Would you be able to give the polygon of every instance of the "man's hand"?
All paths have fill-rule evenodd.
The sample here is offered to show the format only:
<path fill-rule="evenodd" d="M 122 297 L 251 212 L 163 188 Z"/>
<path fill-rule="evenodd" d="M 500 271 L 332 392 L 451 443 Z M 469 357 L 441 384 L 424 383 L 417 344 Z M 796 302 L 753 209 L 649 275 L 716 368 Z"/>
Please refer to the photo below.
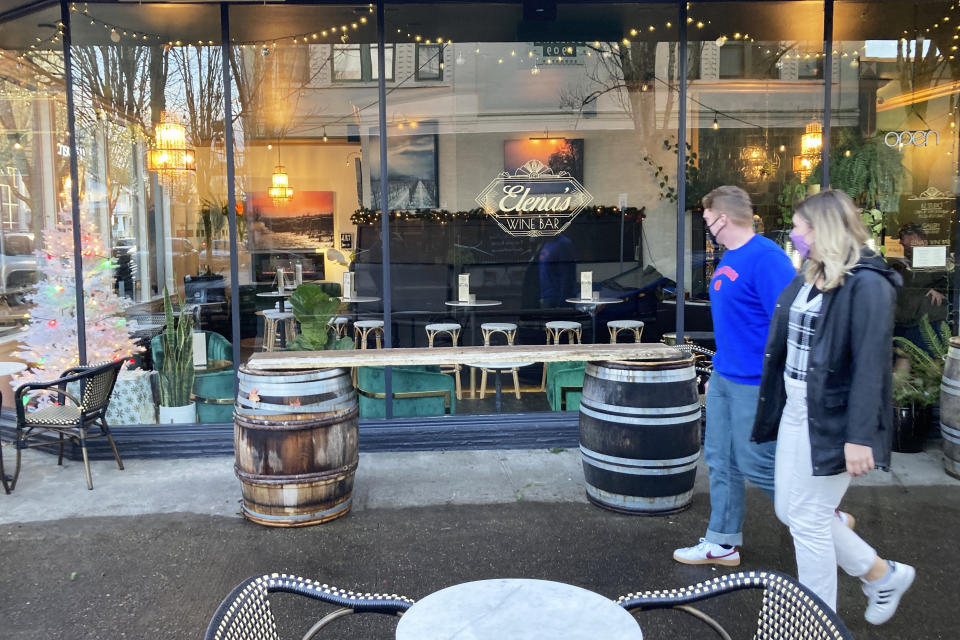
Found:
<path fill-rule="evenodd" d="M 875 464 L 871 447 L 852 443 L 845 443 L 844 448 L 844 453 L 846 464 L 846 469 L 849 474 L 854 477 L 865 474 L 875 468 Z"/>
<path fill-rule="evenodd" d="M 925 295 L 930 298 L 931 303 L 936 306 L 942 305 L 946 297 L 944 294 L 937 291 L 933 289 L 929 289 Z"/>

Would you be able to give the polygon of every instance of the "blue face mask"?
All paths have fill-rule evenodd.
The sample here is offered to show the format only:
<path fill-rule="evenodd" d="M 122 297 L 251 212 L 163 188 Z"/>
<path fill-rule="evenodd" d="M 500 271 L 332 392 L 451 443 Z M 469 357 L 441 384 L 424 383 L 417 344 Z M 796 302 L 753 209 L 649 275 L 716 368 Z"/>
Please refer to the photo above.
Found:
<path fill-rule="evenodd" d="M 804 239 L 803 235 L 794 230 L 789 235 L 789 237 L 801 258 L 806 259 L 809 253 L 810 248 L 810 244 Z"/>

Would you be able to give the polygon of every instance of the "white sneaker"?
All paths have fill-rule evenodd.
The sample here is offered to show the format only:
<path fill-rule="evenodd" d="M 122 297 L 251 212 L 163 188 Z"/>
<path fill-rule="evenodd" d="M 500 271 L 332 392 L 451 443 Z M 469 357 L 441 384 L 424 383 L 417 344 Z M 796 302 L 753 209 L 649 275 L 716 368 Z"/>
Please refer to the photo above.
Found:
<path fill-rule="evenodd" d="M 673 559 L 681 563 L 694 565 L 713 564 L 728 566 L 739 566 L 740 560 L 739 547 L 733 546 L 729 549 L 715 543 L 710 542 L 701 537 L 699 544 L 691 547 L 675 549 Z"/>
<path fill-rule="evenodd" d="M 890 569 L 885 576 L 875 581 L 863 581 L 863 590 L 868 598 L 868 605 L 865 612 L 865 619 L 872 624 L 879 625 L 888 621 L 895 613 L 902 596 L 910 587 L 915 577 L 915 570 L 912 566 L 892 561 L 888 561 Z"/>

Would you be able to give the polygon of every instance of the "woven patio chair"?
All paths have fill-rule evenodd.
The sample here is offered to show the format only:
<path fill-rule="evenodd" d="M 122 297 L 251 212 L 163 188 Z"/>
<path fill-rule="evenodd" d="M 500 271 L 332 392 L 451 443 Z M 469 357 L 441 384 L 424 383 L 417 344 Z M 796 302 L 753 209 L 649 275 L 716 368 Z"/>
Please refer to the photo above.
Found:
<path fill-rule="evenodd" d="M 69 368 L 60 378 L 47 382 L 32 382 L 21 385 L 16 389 L 14 402 L 17 416 L 16 435 L 16 462 L 12 477 L 6 480 L 4 488 L 8 493 L 15 488 L 21 468 L 21 454 L 24 449 L 45 446 L 59 446 L 58 464 L 62 464 L 65 441 L 69 439 L 79 445 L 82 451 L 88 489 L 93 489 L 86 442 L 89 438 L 106 436 L 118 465 L 123 470 L 123 464 L 105 418 L 111 394 L 119 372 L 126 361 L 122 360 L 101 365 Z M 56 403 L 28 413 L 26 409 L 31 400 L 42 394 L 54 394 Z M 73 382 L 79 383 L 79 399 L 67 391 L 67 385 Z M 93 435 L 87 434 L 90 426 L 98 426 L 101 433 Z M 56 440 L 49 437 L 51 432 L 57 435 Z"/>
<path fill-rule="evenodd" d="M 279 638 L 269 599 L 270 593 L 287 593 L 299 595 L 339 607 L 316 622 L 303 636 L 303 640 L 309 640 L 334 620 L 355 613 L 376 613 L 399 616 L 413 605 L 414 601 L 402 596 L 348 591 L 291 575 L 274 573 L 249 578 L 234 589 L 223 601 L 215 613 L 204 636 L 205 640 L 273 640 Z"/>
<path fill-rule="evenodd" d="M 758 640 L 852 640 L 853 636 L 841 620 L 820 598 L 788 576 L 774 571 L 750 571 L 725 575 L 684 588 L 631 593 L 617 599 L 615 602 L 633 614 L 658 609 L 678 609 L 699 619 L 709 626 L 724 640 L 730 640 L 731 636 L 716 620 L 689 604 L 745 589 L 763 589 L 764 593 L 754 638 Z"/>

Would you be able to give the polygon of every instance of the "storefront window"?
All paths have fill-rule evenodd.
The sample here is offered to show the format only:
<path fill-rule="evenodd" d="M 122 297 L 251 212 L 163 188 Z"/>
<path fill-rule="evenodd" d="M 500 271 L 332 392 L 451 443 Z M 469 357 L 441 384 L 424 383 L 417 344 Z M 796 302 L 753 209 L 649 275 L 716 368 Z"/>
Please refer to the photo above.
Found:
<path fill-rule="evenodd" d="M 607 320 L 636 319 L 647 321 L 646 340 L 659 338 L 656 317 L 657 302 L 672 283 L 676 261 L 676 205 L 665 186 L 676 186 L 676 155 L 671 151 L 677 137 L 678 9 L 660 4 L 558 4 L 555 16 L 525 16 L 521 5 L 509 3 L 405 4 L 387 6 L 385 32 L 396 43 L 397 88 L 387 96 L 387 207 L 391 216 L 390 245 L 393 346 L 428 347 L 432 324 L 459 324 L 458 344 L 545 344 L 548 322 L 572 323 L 561 341 L 608 342 Z M 503 412 L 577 410 L 585 363 L 526 363 L 501 371 Z M 379 127 L 360 129 L 370 186 L 356 215 L 360 252 L 355 266 L 358 282 L 379 296 L 383 290 L 380 229 L 381 191 Z M 455 404 L 455 414 L 494 412 L 494 370 L 465 366 L 456 374 L 393 369 L 395 394 L 425 386 L 457 395 L 452 377 L 459 375 L 462 390 Z M 394 415 L 423 415 L 416 401 L 394 401 Z M 587 293 L 618 300 L 614 303 L 576 303 L 584 281 Z M 437 332 L 434 349 L 451 344 L 448 335 Z"/>
<path fill-rule="evenodd" d="M 381 52 L 374 5 L 368 3 L 263 5 L 240 3 L 229 6 L 229 59 L 223 60 L 219 4 L 77 4 L 70 11 L 72 87 L 66 87 L 59 5 L 4 23 L 0 39 L 0 295 L 0 340 L 7 360 L 31 366 L 23 375 L 47 377 L 79 359 L 82 342 L 89 360 L 130 358 L 141 379 L 123 384 L 144 396 L 136 415 L 113 416 L 112 424 L 153 424 L 160 401 L 158 340 L 164 290 L 203 335 L 208 364 L 196 366 L 195 420 L 229 423 L 237 345 L 241 361 L 260 350 L 285 348 L 298 332 L 279 288 L 314 281 L 335 297 L 348 294 L 336 326 L 368 347 L 444 348 L 452 337 L 434 325 L 452 325 L 459 345 L 611 340 L 610 320 L 641 321 L 643 341 L 674 340 L 678 297 L 685 298 L 684 334 L 706 347 L 713 346 L 708 287 L 723 248 L 711 244 L 702 219 L 701 198 L 717 185 L 738 184 L 752 196 L 756 230 L 777 242 L 799 262 L 787 236 L 795 203 L 825 184 L 845 190 L 862 206 L 876 246 L 905 275 L 907 286 L 896 311 L 898 331 L 917 339 L 921 322 L 946 320 L 957 291 L 952 285 L 957 178 L 958 11 L 951 2 L 835 2 L 831 49 L 824 50 L 824 1 L 693 2 L 686 5 L 687 69 L 680 73 L 680 3 L 557 3 L 556 11 L 535 12 L 516 2 L 387 2 Z M 492 413 L 494 370 L 465 366 L 458 370 L 393 368 L 393 401 L 385 398 L 385 370 L 373 366 L 356 372 L 362 417 L 406 416 Z M 584 363 L 520 363 L 500 371 L 503 412 L 576 411 Z M 72 216 L 79 211 L 86 327 L 82 341 L 76 336 Z M 54 348 L 40 331 L 42 321 L 65 331 Z M 239 289 L 239 333 L 233 332 L 231 285 Z M 74 99 L 75 138 L 68 133 L 66 90 Z M 384 211 L 390 216 L 389 262 L 381 236 Z M 231 271 L 231 241 L 236 242 L 238 271 Z M 829 175 L 823 176 L 825 141 L 829 142 Z M 380 62 L 387 102 L 379 104 Z M 681 83 L 685 76 L 685 117 L 681 121 Z M 233 158 L 233 194 L 226 169 Z M 224 121 L 232 123 L 232 150 Z"/>
<path fill-rule="evenodd" d="M 960 11 L 953 2 L 837 2 L 836 7 L 834 54 L 841 74 L 835 92 L 829 183 L 849 193 L 863 208 L 876 244 L 905 279 L 896 306 L 896 332 L 925 348 L 921 327 L 928 320 L 935 328 L 947 318 L 951 303 L 956 304 L 952 280 L 957 188 L 957 118 L 960 59 L 958 52 Z"/>
<path fill-rule="evenodd" d="M 357 257 L 356 230 L 350 216 L 360 207 L 369 169 L 362 166 L 362 143 L 359 132 L 375 125 L 379 111 L 377 85 L 344 81 L 376 80 L 377 23 L 369 6 L 236 6 L 230 7 L 232 83 L 236 173 L 235 195 L 243 220 L 240 251 L 241 350 L 244 359 L 256 351 L 282 349 L 295 335 L 293 322 L 280 314 L 289 312 L 287 300 L 276 297 L 281 278 L 290 287 L 299 282 L 317 282 L 331 296 L 340 296 L 343 277 Z M 342 307 L 342 320 L 336 325 L 343 335 L 352 336 L 355 322 L 368 316 L 382 318 L 378 303 L 383 293 L 378 291 L 376 301 Z M 390 45 L 385 61 L 390 79 L 393 49 Z"/>
<path fill-rule="evenodd" d="M 225 111 L 218 7 L 206 6 L 142 6 L 84 5 L 72 13 L 72 53 L 80 190 L 80 212 L 85 256 L 109 252 L 116 264 L 109 277 L 85 263 L 84 293 L 95 303 L 88 306 L 87 348 L 89 361 L 99 361 L 133 342 L 142 351 L 133 359 L 138 368 L 122 373 L 114 395 L 133 402 L 113 402 L 112 424 L 148 424 L 157 421 L 152 393 L 157 390 L 161 422 L 170 408 L 196 403 L 196 410 L 176 421 L 223 422 L 230 421 L 233 385 L 229 247 L 224 126 Z M 193 360 L 194 386 L 173 394 L 177 381 L 162 368 L 165 355 L 159 334 L 164 329 L 163 292 L 170 293 L 177 322 L 191 321 L 195 332 Z M 102 317 L 103 330 L 90 319 Z"/>
<path fill-rule="evenodd" d="M 0 143 L 0 348 L 5 369 L 2 384 L 11 386 L 42 377 L 45 370 L 57 372 L 78 362 L 77 323 L 72 311 L 77 300 L 70 267 L 73 263 L 73 244 L 70 221 L 69 142 L 61 35 L 58 29 L 59 7 L 52 7 L 6 23 L 0 34 Z M 42 258 L 36 252 L 48 243 L 56 243 L 56 256 L 69 261 L 43 291 L 37 289 L 49 262 L 61 262 Z M 4 406 L 9 406 L 13 395 L 9 387 L 3 391 Z M 29 365 L 35 368 L 9 376 L 12 371 Z"/>
<path fill-rule="evenodd" d="M 687 121 L 688 156 L 686 205 L 691 225 L 689 299 L 685 308 L 685 331 L 690 341 L 710 349 L 714 348 L 708 289 L 723 248 L 712 243 L 702 218 L 701 200 L 706 193 L 721 185 L 737 185 L 748 192 L 754 207 L 755 230 L 781 244 L 799 265 L 799 259 L 788 240 L 794 202 L 820 187 L 816 172 L 822 147 L 823 111 L 823 2 L 693 2 L 689 7 L 690 75 Z M 834 81 L 838 80 L 835 61 Z"/>

